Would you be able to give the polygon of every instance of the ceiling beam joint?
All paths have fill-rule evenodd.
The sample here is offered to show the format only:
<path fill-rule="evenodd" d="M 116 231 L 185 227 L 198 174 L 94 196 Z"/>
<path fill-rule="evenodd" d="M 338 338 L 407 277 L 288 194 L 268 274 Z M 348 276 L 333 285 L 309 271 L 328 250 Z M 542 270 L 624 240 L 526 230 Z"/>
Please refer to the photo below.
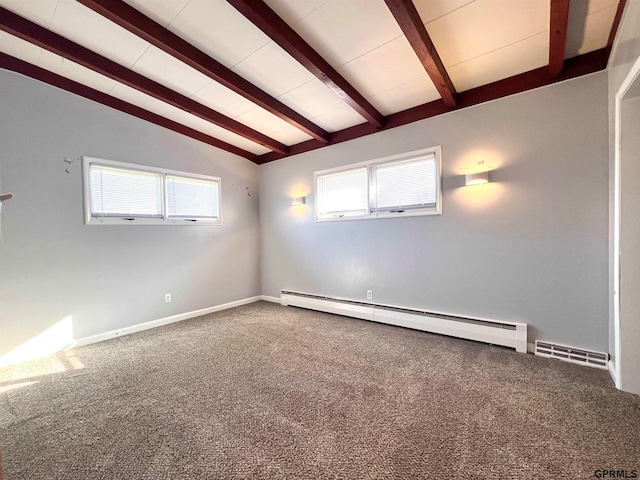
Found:
<path fill-rule="evenodd" d="M 274 151 L 285 154 L 289 151 L 287 146 L 247 126 L 156 82 L 63 37 L 1 7 L 0 8 L 0 30 L 4 31 L 47 50 L 164 102 L 239 135 Z"/>
<path fill-rule="evenodd" d="M 627 1 L 628 0 L 619 0 L 618 6 L 616 12 L 609 36 L 607 44 L 607 50 L 610 55 L 614 42 L 619 26 Z"/>
<path fill-rule="evenodd" d="M 550 8 L 549 53 L 549 63 L 548 68 L 550 77 L 553 78 L 559 75 L 562 71 L 564 67 L 565 53 L 569 13 L 569 6 L 570 0 L 551 0 Z"/>
<path fill-rule="evenodd" d="M 302 115 L 273 97 L 180 37 L 127 4 L 121 0 L 77 0 L 82 4 L 148 42 L 215 81 L 219 83 L 316 139 L 322 142 L 328 143 L 332 135 Z"/>
<path fill-rule="evenodd" d="M 423 23 L 414 5 L 412 0 L 385 0 L 387 5 L 435 86 L 441 96 L 444 103 L 449 107 L 455 107 L 457 92 Z"/>
<path fill-rule="evenodd" d="M 26 76 L 95 102 L 170 130 L 245 158 L 257 164 L 257 155 L 174 121 L 89 87 L 14 57 L 0 52 L 0 67 Z"/>
<path fill-rule="evenodd" d="M 368 122 L 377 128 L 384 126 L 385 117 L 367 100 L 318 53 L 262 0 L 227 0 L 231 5 L 324 84 Z"/>

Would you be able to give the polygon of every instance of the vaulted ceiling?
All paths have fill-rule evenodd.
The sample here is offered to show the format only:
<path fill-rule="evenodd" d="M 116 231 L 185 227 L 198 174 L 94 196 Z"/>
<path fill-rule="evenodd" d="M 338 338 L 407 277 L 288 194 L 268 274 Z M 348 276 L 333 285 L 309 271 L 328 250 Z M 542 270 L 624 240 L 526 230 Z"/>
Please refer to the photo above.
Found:
<path fill-rule="evenodd" d="M 351 0 L 0 0 L 0 68 L 15 71 L 144 119 L 244 157 L 259 164 L 329 145 L 605 68 L 626 0 Z"/>

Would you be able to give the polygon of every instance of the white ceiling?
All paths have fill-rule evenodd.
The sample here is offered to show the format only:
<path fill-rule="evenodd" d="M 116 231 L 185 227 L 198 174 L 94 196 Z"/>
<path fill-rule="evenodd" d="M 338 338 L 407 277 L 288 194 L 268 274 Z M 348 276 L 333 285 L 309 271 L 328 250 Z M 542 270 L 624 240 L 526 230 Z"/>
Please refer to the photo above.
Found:
<path fill-rule="evenodd" d="M 439 94 L 390 11 L 383 0 L 266 0 L 267 4 L 282 18 L 377 109 L 385 116 L 439 99 Z M 124 0 L 129 4 L 327 131 L 334 132 L 366 122 L 360 115 L 224 0 Z M 550 9 L 548 0 L 414 0 L 414 4 L 457 91 L 464 91 L 544 66 L 548 63 Z M 309 135 L 73 0 L 0 0 L 0 5 L 17 14 L 287 145 L 293 145 L 311 139 Z M 0 51 L 148 110 L 256 154 L 268 153 L 269 149 L 209 122 L 15 37 L 0 31 Z M 565 56 L 569 58 L 606 47 L 619 0 L 574 0 L 571 4 Z"/>

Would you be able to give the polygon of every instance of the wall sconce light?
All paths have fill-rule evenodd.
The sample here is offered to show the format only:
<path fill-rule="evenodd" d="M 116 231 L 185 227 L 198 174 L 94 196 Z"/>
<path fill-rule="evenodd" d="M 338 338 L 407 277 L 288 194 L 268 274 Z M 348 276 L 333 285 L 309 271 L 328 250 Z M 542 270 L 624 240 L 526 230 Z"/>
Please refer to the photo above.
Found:
<path fill-rule="evenodd" d="M 465 175 L 465 186 L 485 184 L 489 182 L 489 171 L 484 171 L 486 172 L 482 172 L 471 174 Z"/>
<path fill-rule="evenodd" d="M 294 206 L 305 205 L 306 201 L 306 198 L 303 196 L 299 197 L 297 197 L 293 198 L 293 200 L 292 205 Z"/>

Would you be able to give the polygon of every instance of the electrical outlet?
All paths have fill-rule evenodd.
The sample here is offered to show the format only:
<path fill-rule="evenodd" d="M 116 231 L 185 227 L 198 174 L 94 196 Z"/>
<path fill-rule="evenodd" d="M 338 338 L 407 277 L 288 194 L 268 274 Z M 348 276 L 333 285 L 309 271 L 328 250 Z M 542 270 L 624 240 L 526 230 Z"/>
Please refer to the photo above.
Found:
<path fill-rule="evenodd" d="M 165 294 L 165 303 L 171 303 L 172 300 L 171 295 L 172 294 Z"/>
<path fill-rule="evenodd" d="M 372 300 L 372 290 L 367 290 L 367 298 L 368 300 Z"/>

